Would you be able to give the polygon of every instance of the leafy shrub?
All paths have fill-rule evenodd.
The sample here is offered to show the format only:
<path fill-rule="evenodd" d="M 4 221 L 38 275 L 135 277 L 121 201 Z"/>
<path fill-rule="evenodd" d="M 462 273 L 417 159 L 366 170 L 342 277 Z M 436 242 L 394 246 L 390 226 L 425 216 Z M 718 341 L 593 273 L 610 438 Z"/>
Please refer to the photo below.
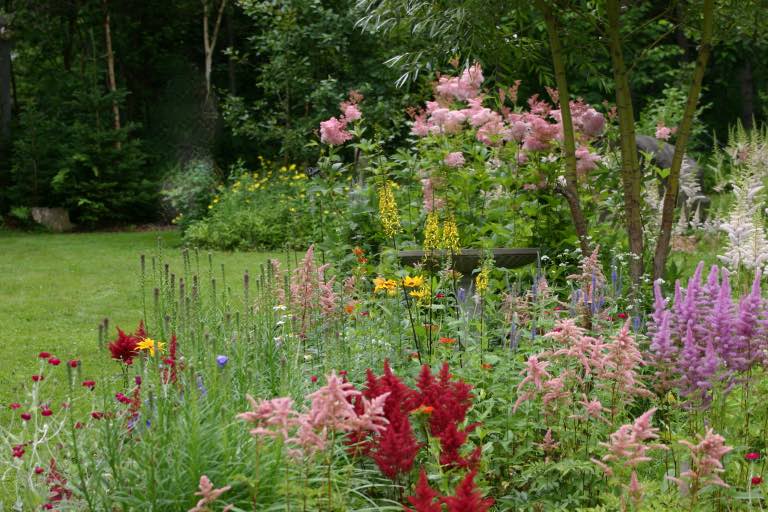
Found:
<path fill-rule="evenodd" d="M 185 228 L 192 221 L 202 218 L 207 211 L 207 206 L 211 201 L 216 191 L 216 179 L 212 162 L 203 160 L 193 160 L 185 165 L 175 167 L 168 175 L 166 187 L 162 194 L 176 216 L 174 222 Z"/>

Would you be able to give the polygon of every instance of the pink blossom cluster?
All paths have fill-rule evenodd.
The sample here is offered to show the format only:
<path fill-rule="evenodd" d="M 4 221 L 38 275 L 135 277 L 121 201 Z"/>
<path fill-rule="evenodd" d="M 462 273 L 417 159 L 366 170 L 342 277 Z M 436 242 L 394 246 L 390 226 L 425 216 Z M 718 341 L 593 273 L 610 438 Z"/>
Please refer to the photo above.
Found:
<path fill-rule="evenodd" d="M 637 476 L 636 469 L 640 464 L 651 460 L 647 453 L 653 449 L 667 450 L 667 446 L 647 442 L 658 438 L 658 429 L 651 426 L 651 419 L 657 408 L 652 408 L 640 416 L 632 424 L 625 424 L 611 434 L 607 443 L 599 443 L 606 448 L 608 453 L 599 460 L 591 459 L 609 476 L 613 476 L 617 467 L 631 470 L 629 481 L 625 486 L 637 509 L 642 498 L 642 490 Z"/>
<path fill-rule="evenodd" d="M 552 150 L 555 141 L 562 141 L 563 133 L 560 109 L 556 110 L 546 101 L 535 95 L 528 100 L 529 112 L 515 112 L 503 106 L 500 113 L 482 105 L 484 98 L 480 90 L 484 78 L 479 64 L 475 64 L 462 72 L 460 76 L 441 76 L 436 86 L 436 99 L 426 102 L 426 108 L 415 116 L 412 131 L 413 135 L 424 136 L 432 134 L 456 134 L 467 128 L 475 129 L 476 139 L 488 145 L 498 145 L 508 142 L 520 143 L 523 151 L 521 158 L 524 162 L 526 153 Z M 570 102 L 574 128 L 577 133 L 580 145 L 577 151 L 578 171 L 584 173 L 595 168 L 600 159 L 599 155 L 591 153 L 587 146 L 589 140 L 602 134 L 605 127 L 605 116 L 580 100 Z M 508 93 L 502 89 L 500 96 L 503 102 L 508 97 L 515 102 L 519 81 Z M 465 103 L 464 108 L 455 108 L 456 101 Z M 552 91 L 550 95 L 557 98 L 556 91 Z"/>
<path fill-rule="evenodd" d="M 340 108 L 342 115 L 338 118 L 333 116 L 327 120 L 320 123 L 320 128 L 321 142 L 331 145 L 339 145 L 344 143 L 351 139 L 353 135 L 346 129 L 349 123 L 359 120 L 363 116 L 357 104 L 363 97 L 354 91 L 350 93 L 349 100 L 341 103 Z"/>
<path fill-rule="evenodd" d="M 327 317 L 337 314 L 339 310 L 339 298 L 334 289 L 335 278 L 327 278 L 326 273 L 331 263 L 317 266 L 314 259 L 314 244 L 308 248 L 300 265 L 295 269 L 290 282 L 290 301 L 293 315 L 298 322 L 302 336 L 312 326 L 316 316 Z M 284 298 L 285 292 L 280 289 L 276 292 L 279 298 Z"/>
<path fill-rule="evenodd" d="M 370 400 L 365 397 L 351 384 L 333 373 L 326 377 L 327 384 L 306 397 L 312 400 L 309 409 L 301 414 L 295 410 L 293 400 L 287 396 L 268 400 L 257 400 L 247 395 L 252 410 L 238 414 L 237 418 L 256 425 L 249 432 L 256 437 L 271 437 L 280 438 L 289 447 L 288 454 L 298 458 L 310 455 L 326 448 L 329 432 L 356 433 L 378 433 L 384 430 L 388 422 L 384 414 L 384 405 L 390 393 L 385 393 Z M 359 400 L 358 412 L 352 400 Z"/>
<path fill-rule="evenodd" d="M 582 400 L 577 402 L 577 392 L 588 378 L 596 385 L 595 389 L 610 388 L 616 400 L 625 400 L 637 396 L 648 396 L 649 393 L 640 380 L 637 369 L 645 363 L 633 337 L 629 335 L 628 321 L 616 336 L 609 341 L 587 335 L 585 330 L 577 325 L 573 319 L 564 319 L 557 322 L 553 330 L 544 336 L 556 342 L 553 349 L 529 357 L 525 368 L 520 372 L 524 377 L 518 386 L 518 397 L 514 406 L 515 411 L 525 402 L 540 396 L 545 410 L 556 405 L 579 403 L 587 409 L 582 418 L 600 419 L 597 413 L 602 410 L 602 405 L 597 398 L 590 399 L 582 393 Z M 548 369 L 556 362 L 561 370 L 557 376 L 552 376 Z"/>
<path fill-rule="evenodd" d="M 724 470 L 722 462 L 722 457 L 734 448 L 725 445 L 725 439 L 710 428 L 708 428 L 704 436 L 699 435 L 699 441 L 696 445 L 684 439 L 680 443 L 689 449 L 691 460 L 691 467 L 682 473 L 680 478 L 669 478 L 679 484 L 690 486 L 694 492 L 707 485 L 715 485 L 723 487 L 729 487 L 720 477 Z"/>

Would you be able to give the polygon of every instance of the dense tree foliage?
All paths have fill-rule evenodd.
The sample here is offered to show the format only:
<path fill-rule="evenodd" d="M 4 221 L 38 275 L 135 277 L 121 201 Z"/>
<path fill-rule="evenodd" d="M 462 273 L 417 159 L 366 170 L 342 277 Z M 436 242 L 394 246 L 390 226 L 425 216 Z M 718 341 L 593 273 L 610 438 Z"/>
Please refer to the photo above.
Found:
<path fill-rule="evenodd" d="M 206 162 L 212 176 L 222 180 L 238 158 L 255 167 L 260 156 L 287 164 L 313 165 L 320 154 L 308 142 L 315 138 L 318 122 L 334 114 L 351 89 L 364 95 L 363 110 L 376 138 L 394 147 L 407 136 L 405 108 L 428 97 L 430 80 L 453 63 L 481 62 L 490 81 L 503 86 L 522 79 L 521 96 L 555 85 L 545 18 L 533 3 L 505 0 L 488 9 L 485 1 L 405 2 L 394 0 L 259 0 L 143 2 L 120 0 L 5 0 L 0 6 L 0 214 L 15 206 L 65 206 L 82 226 L 152 220 L 160 216 L 159 193 L 170 181 L 168 175 Z M 649 133 L 661 117 L 672 127 L 682 120 L 685 93 L 700 39 L 700 1 L 643 1 L 622 7 L 621 34 L 639 131 Z M 738 119 L 747 125 L 764 117 L 766 65 L 760 58 L 766 43 L 763 17 L 746 15 L 764 9 L 764 0 L 716 2 L 716 34 L 691 143 L 694 149 L 707 150 Z M 555 3 L 571 95 L 595 104 L 612 95 L 613 81 L 601 3 Z M 213 47 L 204 45 L 204 15 L 208 18 L 208 42 L 215 36 Z M 206 53 L 210 54 L 210 94 L 207 88 Z"/>

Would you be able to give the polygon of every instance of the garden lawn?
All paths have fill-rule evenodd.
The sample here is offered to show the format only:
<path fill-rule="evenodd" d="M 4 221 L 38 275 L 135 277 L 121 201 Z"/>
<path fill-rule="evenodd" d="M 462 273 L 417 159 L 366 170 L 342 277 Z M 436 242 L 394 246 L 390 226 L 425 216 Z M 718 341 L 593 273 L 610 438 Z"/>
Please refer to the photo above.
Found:
<path fill-rule="evenodd" d="M 163 247 L 162 257 L 176 272 L 183 268 L 179 234 L 174 231 L 71 234 L 20 234 L 0 231 L 0 403 L 6 413 L 6 404 L 21 399 L 25 387 L 38 367 L 37 353 L 48 350 L 64 361 L 74 358 L 81 359 L 83 378 L 96 377 L 113 364 L 107 353 L 98 351 L 98 324 L 105 317 L 109 318 L 109 339 L 115 338 L 115 326 L 132 331 L 143 315 L 140 282 L 140 254 L 147 254 L 147 269 L 151 268 L 151 256 L 157 253 L 159 239 Z M 242 289 L 240 274 L 247 269 L 255 276 L 259 268 L 271 255 L 264 253 L 215 253 L 215 266 L 225 265 L 234 294 L 238 292 L 236 284 Z M 207 261 L 207 252 L 201 251 L 200 260 Z"/>

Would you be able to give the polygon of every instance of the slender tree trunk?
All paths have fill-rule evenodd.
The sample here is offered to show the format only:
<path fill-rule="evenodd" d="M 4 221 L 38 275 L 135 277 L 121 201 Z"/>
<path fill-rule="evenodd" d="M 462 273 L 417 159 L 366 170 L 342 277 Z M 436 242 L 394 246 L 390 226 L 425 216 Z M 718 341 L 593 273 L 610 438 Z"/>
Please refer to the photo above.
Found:
<path fill-rule="evenodd" d="M 210 34 L 209 22 L 210 22 L 210 6 L 208 0 L 202 0 L 203 8 L 203 33 L 204 43 L 206 99 L 210 96 L 211 88 L 211 79 L 213 54 L 216 46 L 218 35 L 227 1 L 228 0 L 221 0 L 214 26 L 213 33 Z"/>
<path fill-rule="evenodd" d="M 638 284 L 643 273 L 643 235 L 641 213 L 641 194 L 642 176 L 639 164 L 636 144 L 634 116 L 629 81 L 623 54 L 619 18 L 620 0 L 607 0 L 607 30 L 614 77 L 620 136 L 620 146 L 622 159 L 621 172 L 630 255 L 630 273 L 633 284 Z"/>
<path fill-rule="evenodd" d="M 671 232 L 679 189 L 679 179 L 686 146 L 691 133 L 694 118 L 702 86 L 703 77 L 711 51 L 711 44 L 713 31 L 714 5 L 714 0 L 704 0 L 702 38 L 695 66 L 682 121 L 678 129 L 674 153 L 667 184 L 663 207 L 660 235 L 657 244 L 654 257 L 653 269 L 654 279 L 663 277 L 665 269 L 671 238 Z"/>
<path fill-rule="evenodd" d="M 12 102 L 11 89 L 12 91 L 11 76 L 11 47 L 10 30 L 4 17 L 0 16 L 0 145 L 4 145 L 10 142 L 11 130 Z"/>
<path fill-rule="evenodd" d="M 106 43 L 106 52 L 108 75 L 108 83 L 110 92 L 113 94 L 112 106 L 113 116 L 113 123 L 115 131 L 120 131 L 121 127 L 120 111 L 117 99 L 114 96 L 117 90 L 115 71 L 115 62 L 112 44 L 110 18 L 108 0 L 103 0 L 105 41 Z M 117 149 L 121 149 L 121 144 L 119 140 L 115 143 Z"/>
<path fill-rule="evenodd" d="M 748 55 L 739 73 L 740 87 L 742 100 L 741 109 L 741 120 L 744 127 L 749 129 L 753 126 L 754 112 L 754 78 L 750 59 Z"/>
<path fill-rule="evenodd" d="M 235 60 L 231 53 L 228 58 L 229 93 L 235 96 L 237 95 L 237 80 Z M 229 48 L 234 49 L 235 43 L 233 21 L 233 6 L 230 6 L 226 12 L 226 23 L 228 43 Z"/>
<path fill-rule="evenodd" d="M 549 4 L 544 0 L 537 0 L 536 4 L 543 14 L 546 23 L 554 69 L 564 135 L 565 179 L 566 183 L 565 188 L 560 190 L 568 203 L 583 255 L 588 255 L 591 251 L 588 239 L 588 224 L 581 207 L 578 192 L 577 163 L 575 152 L 575 137 L 570 106 L 570 99 L 562 46 L 559 38 L 557 21 Z"/>

